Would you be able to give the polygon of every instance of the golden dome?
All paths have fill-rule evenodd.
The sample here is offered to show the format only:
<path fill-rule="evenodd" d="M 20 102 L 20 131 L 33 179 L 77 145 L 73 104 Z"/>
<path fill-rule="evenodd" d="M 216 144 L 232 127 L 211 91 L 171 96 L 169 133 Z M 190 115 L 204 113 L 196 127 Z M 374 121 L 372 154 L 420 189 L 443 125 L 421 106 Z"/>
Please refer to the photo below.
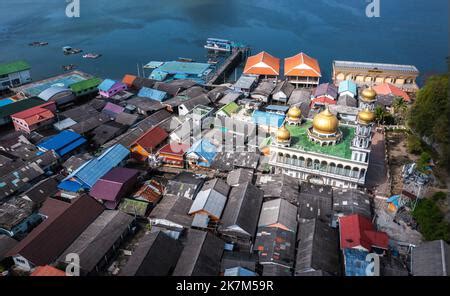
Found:
<path fill-rule="evenodd" d="M 277 141 L 282 141 L 280 142 L 288 141 L 291 137 L 290 133 L 284 125 L 278 129 L 276 133 L 276 137 Z"/>
<path fill-rule="evenodd" d="M 336 133 L 338 128 L 339 122 L 336 116 L 329 111 L 328 106 L 325 110 L 315 116 L 313 120 L 313 129 L 317 132 L 324 134 L 332 134 Z"/>
<path fill-rule="evenodd" d="M 367 108 L 358 113 L 358 121 L 359 121 L 366 124 L 371 123 L 375 118 L 375 116 L 374 112 L 372 112 Z"/>
<path fill-rule="evenodd" d="M 301 117 L 301 112 L 300 108 L 296 107 L 298 106 L 294 106 L 290 108 L 287 114 L 289 118 L 297 119 Z"/>
<path fill-rule="evenodd" d="M 361 94 L 362 95 L 362 99 L 366 101 L 374 101 L 376 98 L 377 94 L 375 90 L 371 87 L 364 89 Z"/>

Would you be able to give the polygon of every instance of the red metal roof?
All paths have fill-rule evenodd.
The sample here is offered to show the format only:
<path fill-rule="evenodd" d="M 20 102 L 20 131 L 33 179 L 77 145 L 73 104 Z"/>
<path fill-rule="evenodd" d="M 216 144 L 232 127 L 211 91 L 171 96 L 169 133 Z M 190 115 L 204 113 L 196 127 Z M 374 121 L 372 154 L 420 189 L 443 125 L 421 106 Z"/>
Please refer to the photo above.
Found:
<path fill-rule="evenodd" d="M 23 120 L 29 125 L 30 125 L 43 121 L 50 119 L 55 117 L 55 116 L 52 111 L 51 111 L 45 107 L 47 107 L 56 103 L 53 102 L 49 102 L 26 110 L 11 115 L 11 118 L 15 118 Z"/>
<path fill-rule="evenodd" d="M 333 105 L 337 103 L 336 100 L 334 100 L 324 96 L 320 97 L 318 97 L 311 100 L 310 106 L 314 106 L 316 104 L 324 104 L 322 105 L 328 104 Z"/>
<path fill-rule="evenodd" d="M 40 266 L 36 268 L 30 276 L 66 276 L 65 272 L 48 265 L 44 265 L 46 266 Z"/>
<path fill-rule="evenodd" d="M 159 153 L 175 155 L 180 156 L 184 155 L 189 149 L 190 147 L 189 145 L 182 143 L 174 142 L 170 142 L 170 143 L 166 145 L 159 150 Z"/>
<path fill-rule="evenodd" d="M 143 148 L 148 152 L 153 150 L 159 145 L 169 136 L 167 132 L 162 128 L 158 126 L 157 126 L 155 127 L 154 127 L 149 130 L 138 139 L 135 142 L 135 144 L 139 145 Z"/>
<path fill-rule="evenodd" d="M 339 218 L 340 236 L 340 245 L 341 249 L 362 247 L 369 251 L 374 247 L 385 249 L 388 249 L 389 238 L 386 233 L 377 231 L 374 227 L 371 221 L 365 217 L 361 215 L 356 214 L 354 215 L 346 216 Z"/>
<path fill-rule="evenodd" d="M 405 101 L 409 102 L 410 98 L 408 94 L 404 91 L 397 87 L 389 83 L 385 83 L 383 84 L 377 85 L 373 87 L 377 94 L 382 95 L 390 95 L 390 94 L 395 96 L 402 97 Z"/>

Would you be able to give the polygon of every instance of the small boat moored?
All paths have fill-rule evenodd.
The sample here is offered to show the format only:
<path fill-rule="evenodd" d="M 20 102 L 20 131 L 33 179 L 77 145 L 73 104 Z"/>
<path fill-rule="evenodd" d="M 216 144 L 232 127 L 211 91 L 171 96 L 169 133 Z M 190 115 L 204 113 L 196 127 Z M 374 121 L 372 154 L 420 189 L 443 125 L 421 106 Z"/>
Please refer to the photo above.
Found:
<path fill-rule="evenodd" d="M 189 58 L 179 57 L 178 60 L 178 62 L 193 62 L 196 60 Z"/>
<path fill-rule="evenodd" d="M 35 47 L 39 47 L 48 45 L 48 42 L 35 41 L 30 43 L 29 42 L 29 46 Z"/>
<path fill-rule="evenodd" d="M 82 52 L 82 49 L 73 48 L 70 46 L 64 46 L 62 49 L 64 54 L 66 55 L 75 54 Z"/>
<path fill-rule="evenodd" d="M 62 67 L 64 71 L 68 71 L 72 70 L 77 66 L 73 64 L 68 64 L 70 65 L 63 65 Z"/>
<path fill-rule="evenodd" d="M 208 38 L 204 47 L 205 48 L 209 50 L 217 51 L 230 52 L 231 52 L 233 47 L 233 43 L 231 41 L 223 39 L 213 38 Z"/>
<path fill-rule="evenodd" d="M 96 59 L 102 56 L 101 54 L 89 53 L 85 54 L 82 57 L 86 59 Z"/>

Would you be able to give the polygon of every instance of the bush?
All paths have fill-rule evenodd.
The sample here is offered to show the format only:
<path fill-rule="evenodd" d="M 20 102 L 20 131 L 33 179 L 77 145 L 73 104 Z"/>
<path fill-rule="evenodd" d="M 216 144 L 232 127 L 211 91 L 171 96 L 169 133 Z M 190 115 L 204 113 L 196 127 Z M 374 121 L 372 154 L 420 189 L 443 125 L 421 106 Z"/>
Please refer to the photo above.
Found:
<path fill-rule="evenodd" d="M 422 146 L 421 140 L 416 136 L 414 135 L 409 135 L 407 141 L 407 149 L 409 153 L 418 154 L 419 154 L 423 151 Z"/>
<path fill-rule="evenodd" d="M 447 193 L 441 191 L 439 192 L 434 193 L 432 197 L 431 197 L 433 201 L 437 202 L 441 200 L 445 200 L 447 197 Z"/>
<path fill-rule="evenodd" d="M 450 225 L 444 220 L 444 216 L 443 214 L 435 202 L 431 199 L 422 199 L 418 204 L 412 214 L 415 219 L 419 225 L 419 230 L 427 241 L 438 240 L 442 239 L 446 241 L 450 241 Z"/>

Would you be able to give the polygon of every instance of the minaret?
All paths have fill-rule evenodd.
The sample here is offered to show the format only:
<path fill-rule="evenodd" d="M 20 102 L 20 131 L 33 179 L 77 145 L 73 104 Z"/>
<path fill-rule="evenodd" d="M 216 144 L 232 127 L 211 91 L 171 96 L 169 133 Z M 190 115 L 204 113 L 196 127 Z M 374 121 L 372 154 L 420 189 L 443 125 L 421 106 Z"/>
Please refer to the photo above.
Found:
<path fill-rule="evenodd" d="M 354 140 L 353 138 L 351 149 L 352 149 L 352 160 L 366 162 L 368 162 L 370 150 L 369 148 L 371 143 L 373 122 L 375 118 L 375 114 L 367 107 L 358 113 L 357 119 L 357 123 Z"/>
<path fill-rule="evenodd" d="M 285 147 L 289 147 L 291 143 L 291 136 L 289 131 L 284 124 L 283 126 L 278 129 L 275 136 L 275 144 L 278 146 Z"/>
<path fill-rule="evenodd" d="M 375 91 L 372 87 L 370 87 L 363 90 L 359 98 L 359 110 L 363 110 L 367 108 L 371 111 L 374 111 L 375 107 L 377 93 Z"/>

